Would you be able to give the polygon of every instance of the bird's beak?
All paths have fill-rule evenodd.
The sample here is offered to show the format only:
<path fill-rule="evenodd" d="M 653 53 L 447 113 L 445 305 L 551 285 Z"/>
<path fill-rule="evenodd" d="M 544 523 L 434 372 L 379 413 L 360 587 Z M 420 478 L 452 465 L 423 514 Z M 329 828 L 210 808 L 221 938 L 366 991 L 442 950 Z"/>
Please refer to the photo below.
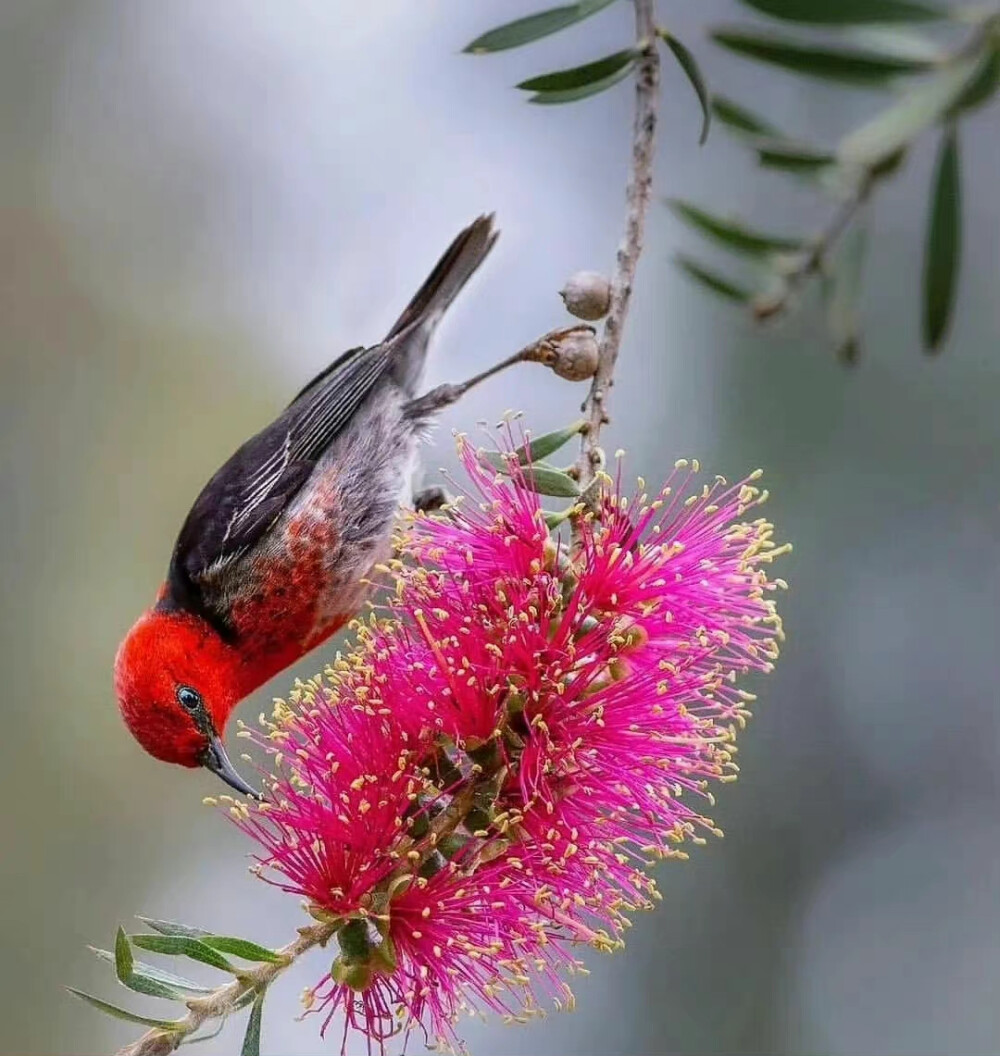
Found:
<path fill-rule="evenodd" d="M 204 766 L 218 776 L 221 780 L 241 794 L 258 800 L 262 798 L 240 775 L 235 769 L 228 756 L 221 740 L 218 736 L 213 736 L 204 752 L 203 761 Z"/>

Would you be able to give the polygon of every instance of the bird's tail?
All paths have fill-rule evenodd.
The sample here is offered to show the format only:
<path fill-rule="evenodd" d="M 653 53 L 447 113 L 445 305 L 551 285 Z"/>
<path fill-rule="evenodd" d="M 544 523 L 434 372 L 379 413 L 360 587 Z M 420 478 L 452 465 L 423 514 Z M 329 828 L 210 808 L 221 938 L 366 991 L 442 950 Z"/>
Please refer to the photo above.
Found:
<path fill-rule="evenodd" d="M 386 342 L 398 339 L 401 346 L 398 374 L 404 375 L 397 380 L 408 390 L 412 391 L 420 375 L 428 337 L 438 321 L 489 253 L 499 236 L 491 215 L 478 217 L 454 239 L 387 335 Z"/>

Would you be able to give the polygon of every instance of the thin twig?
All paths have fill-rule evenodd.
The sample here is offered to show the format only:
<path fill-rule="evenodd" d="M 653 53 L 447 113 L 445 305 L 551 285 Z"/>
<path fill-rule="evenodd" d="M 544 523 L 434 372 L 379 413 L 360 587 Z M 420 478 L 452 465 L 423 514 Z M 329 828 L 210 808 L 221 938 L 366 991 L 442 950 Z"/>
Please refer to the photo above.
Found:
<path fill-rule="evenodd" d="M 336 932 L 338 925 L 334 923 L 316 923 L 299 929 L 299 937 L 278 951 L 280 960 L 262 964 L 249 970 L 238 978 L 219 987 L 207 995 L 187 1001 L 188 1013 L 169 1030 L 156 1028 L 149 1031 L 137 1040 L 118 1051 L 117 1056 L 164 1056 L 175 1051 L 181 1043 L 210 1021 L 226 1018 L 236 1010 L 241 999 L 251 992 L 262 993 L 273 980 L 303 954 L 315 947 L 328 941 Z"/>
<path fill-rule="evenodd" d="M 623 329 L 629 308 L 636 269 L 643 245 L 645 222 L 651 195 L 656 128 L 659 98 L 660 62 L 657 48 L 654 0 L 634 0 L 637 44 L 640 55 L 637 66 L 635 113 L 633 126 L 632 155 L 626 195 L 627 206 L 624 236 L 617 255 L 616 268 L 611 286 L 611 303 L 600 344 L 599 365 L 583 408 L 587 423 L 578 464 L 581 487 L 585 489 L 593 480 L 601 462 L 599 440 L 601 427 L 609 421 L 607 406 L 608 393 L 614 382 L 614 372 L 620 349 Z"/>
<path fill-rule="evenodd" d="M 300 957 L 315 947 L 325 945 L 337 932 L 344 921 L 323 921 L 301 927 L 297 939 L 277 951 L 279 960 L 258 965 L 207 994 L 187 1001 L 188 1013 L 170 1028 L 154 1028 L 132 1043 L 119 1050 L 115 1056 L 168 1056 L 207 1023 L 228 1018 L 242 1007 L 241 1001 L 251 993 L 257 994 L 265 991 L 275 979 Z M 500 766 L 499 759 L 493 765 L 475 768 L 460 786 L 452 791 L 449 806 L 433 820 L 429 832 L 415 844 L 404 840 L 397 849 L 408 861 L 391 874 L 380 888 L 389 887 L 394 880 L 408 873 L 415 875 L 438 845 L 464 822 L 480 790 L 488 785 Z"/>

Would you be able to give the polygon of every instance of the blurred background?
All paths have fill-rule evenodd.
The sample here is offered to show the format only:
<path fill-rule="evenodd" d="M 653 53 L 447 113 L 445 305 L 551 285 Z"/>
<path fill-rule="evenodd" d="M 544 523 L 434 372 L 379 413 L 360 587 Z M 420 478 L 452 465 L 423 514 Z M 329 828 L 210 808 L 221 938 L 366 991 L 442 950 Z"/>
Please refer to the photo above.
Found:
<path fill-rule="evenodd" d="M 0 1051 L 27 1054 L 107 1053 L 138 1034 L 66 995 L 65 983 L 144 1009 L 85 948 L 108 945 L 134 912 L 181 919 L 280 945 L 292 936 L 300 908 L 246 873 L 247 840 L 202 802 L 214 779 L 151 762 L 120 724 L 110 685 L 116 643 L 155 592 L 187 506 L 216 466 L 342 348 L 379 339 L 453 234 L 481 210 L 496 210 L 504 237 L 439 334 L 428 381 L 458 380 L 567 320 L 556 292 L 577 268 L 610 269 L 620 230 L 632 93 L 624 86 L 574 107 L 530 107 L 509 86 L 530 75 L 604 53 L 632 40 L 631 10 L 623 4 L 537 46 L 482 60 L 459 54 L 478 32 L 542 5 L 535 0 L 238 3 L 234 0 L 0 0 L 0 657 L 7 719 L 1 744 Z M 625 954 L 588 957 L 592 974 L 577 984 L 579 1010 L 522 1029 L 471 1023 L 466 1034 L 473 1053 L 990 1053 L 1000 1050 L 1000 954 L 997 677 L 1000 634 L 1000 297 L 999 113 L 996 106 L 969 119 L 965 138 L 965 253 L 956 327 L 938 360 L 920 354 L 918 294 L 931 143 L 922 144 L 874 206 L 862 363 L 849 372 L 833 357 L 813 308 L 764 331 L 675 271 L 671 252 L 698 241 L 656 204 L 617 378 L 607 448 L 626 447 L 629 469 L 656 482 L 679 456 L 697 455 L 709 471 L 736 477 L 762 465 L 773 496 L 768 513 L 796 549 L 779 570 L 793 584 L 783 609 L 789 641 L 742 743 L 740 783 L 722 788 L 715 816 L 727 836 L 658 871 L 665 903 L 637 921 Z M 721 134 L 697 150 L 698 113 L 681 73 L 666 68 L 657 192 L 709 200 L 777 228 L 819 226 L 828 208 L 802 189 L 756 170 L 749 155 Z M 761 110 L 790 131 L 831 142 L 882 103 L 865 91 L 839 91 L 742 62 L 706 42 L 705 25 L 746 13 L 729 0 L 661 1 L 662 18 L 695 51 L 714 87 Z M 584 392 L 526 366 L 490 382 L 448 413 L 425 457 L 427 480 L 455 462 L 449 433 L 517 407 L 538 432 L 570 421 Z M 314 1019 L 296 1023 L 298 993 L 327 967 L 322 954 L 293 970 L 269 998 L 262 1051 L 272 1054 L 338 1052 L 339 1028 L 323 1043 Z M 286 674 L 241 709 L 248 720 L 291 683 Z M 233 1024 L 201 1053 L 236 1052 L 242 1026 Z"/>

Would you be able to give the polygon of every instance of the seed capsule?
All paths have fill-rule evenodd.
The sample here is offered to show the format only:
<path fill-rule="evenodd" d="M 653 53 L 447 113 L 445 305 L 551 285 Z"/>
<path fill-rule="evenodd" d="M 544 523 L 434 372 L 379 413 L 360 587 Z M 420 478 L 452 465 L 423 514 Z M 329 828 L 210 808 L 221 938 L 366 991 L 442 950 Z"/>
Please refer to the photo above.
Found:
<path fill-rule="evenodd" d="M 611 288 L 609 280 L 602 274 L 592 271 L 580 271 L 571 276 L 560 294 L 568 311 L 576 317 L 591 321 L 603 318 L 609 312 L 611 296 Z"/>

